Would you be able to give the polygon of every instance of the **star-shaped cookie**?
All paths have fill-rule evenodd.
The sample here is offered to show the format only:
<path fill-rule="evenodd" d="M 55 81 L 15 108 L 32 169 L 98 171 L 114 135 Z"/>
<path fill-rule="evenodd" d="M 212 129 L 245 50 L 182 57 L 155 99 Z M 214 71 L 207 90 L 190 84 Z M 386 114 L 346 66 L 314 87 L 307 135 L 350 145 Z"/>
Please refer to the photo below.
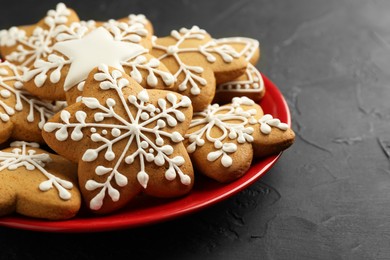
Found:
<path fill-rule="evenodd" d="M 173 197 L 186 194 L 191 190 L 193 183 L 193 171 L 190 159 L 182 142 L 192 116 L 192 108 L 190 99 L 173 92 L 158 90 L 146 90 L 126 74 L 115 68 L 110 68 L 106 65 L 101 65 L 90 73 L 80 101 L 66 108 L 51 119 L 44 127 L 43 137 L 49 146 L 58 153 L 71 160 L 78 163 L 80 189 L 90 209 L 99 213 L 107 213 L 122 207 L 143 191 L 149 195 L 161 197 Z"/>
<path fill-rule="evenodd" d="M 26 67 L 23 74 L 25 88 L 34 95 L 46 100 L 66 100 L 69 104 L 74 103 L 82 91 L 86 77 L 91 69 L 102 63 L 114 66 L 130 75 L 139 83 L 145 87 L 161 89 L 170 88 L 173 84 L 173 77 L 164 65 L 150 55 L 145 47 L 151 47 L 151 35 L 145 26 L 152 27 L 138 16 L 130 16 L 119 21 L 112 20 L 102 23 L 98 27 L 92 22 L 80 22 L 74 12 L 63 4 L 58 4 L 56 10 L 50 10 L 45 18 L 36 25 L 29 26 L 27 30 L 33 30 L 32 34 L 25 31 L 25 27 L 18 28 L 14 27 L 9 30 L 0 31 L 0 46 L 5 46 L 1 53 L 7 60 L 23 60 L 20 64 Z M 24 51 L 29 46 L 28 52 Z"/>

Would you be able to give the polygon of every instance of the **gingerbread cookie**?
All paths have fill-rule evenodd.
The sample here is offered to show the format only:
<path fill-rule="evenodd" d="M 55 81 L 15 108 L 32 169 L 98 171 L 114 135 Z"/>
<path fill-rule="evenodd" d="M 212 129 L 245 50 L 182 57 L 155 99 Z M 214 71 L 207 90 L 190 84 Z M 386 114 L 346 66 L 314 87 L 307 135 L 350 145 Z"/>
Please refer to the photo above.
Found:
<path fill-rule="evenodd" d="M 57 155 L 51 154 L 39 148 L 38 143 L 30 143 L 22 141 L 11 142 L 10 148 L 3 149 L 0 153 L 0 215 L 2 216 L 10 214 L 14 212 L 27 216 L 54 220 L 67 219 L 75 216 L 79 209 L 81 204 L 81 199 L 79 191 L 77 187 L 77 169 L 76 165 Z"/>
<path fill-rule="evenodd" d="M 200 111 L 206 108 L 214 98 L 216 85 L 233 80 L 244 73 L 248 62 L 231 46 L 224 44 L 219 44 L 205 31 L 194 25 L 191 29 L 182 28 L 180 31 L 173 30 L 170 36 L 162 38 L 153 38 L 153 48 L 150 53 L 163 62 L 174 75 L 176 84 L 173 90 L 179 93 L 190 97 L 193 103 L 194 111 Z"/>
<path fill-rule="evenodd" d="M 240 96 L 245 96 L 257 102 L 264 96 L 265 92 L 264 82 L 261 74 L 254 65 L 255 65 L 260 57 L 260 53 L 259 42 L 254 39 L 242 37 L 233 37 L 229 38 L 215 39 L 220 44 L 226 44 L 231 46 L 242 56 L 249 62 L 244 74 L 234 80 L 217 85 L 216 92 L 217 94 L 213 102 L 222 104 L 229 103 L 233 97 Z"/>
<path fill-rule="evenodd" d="M 82 91 L 84 82 L 89 72 L 95 67 L 102 63 L 110 65 L 128 73 L 139 83 L 145 87 L 161 89 L 170 88 L 173 84 L 173 77 L 164 65 L 148 53 L 148 49 L 140 44 L 151 47 L 151 35 L 142 23 L 134 22 L 134 19 L 143 20 L 137 17 L 130 16 L 122 21 L 111 20 L 94 29 L 93 22 L 78 22 L 72 11 L 62 4 L 58 4 L 56 10 L 49 11 L 46 17 L 36 25 L 31 27 L 35 33 L 31 35 L 18 28 L 14 27 L 7 31 L 3 30 L 0 34 L 0 45 L 11 46 L 12 53 L 8 54 L 8 48 L 3 53 L 7 59 L 24 61 L 20 64 L 26 67 L 23 77 L 26 89 L 37 97 L 48 100 L 67 100 L 69 104 L 73 104 Z M 31 48 L 27 51 L 25 45 Z"/>
<path fill-rule="evenodd" d="M 57 106 L 40 100 L 32 96 L 26 91 L 23 88 L 21 72 L 17 68 L 17 67 L 8 62 L 2 62 L 0 65 L 0 144 L 8 140 L 8 139 L 21 140 L 43 143 L 43 140 L 41 134 L 41 130 L 45 122 L 57 111 L 63 107 Z"/>
<path fill-rule="evenodd" d="M 57 152 L 73 161 L 78 163 L 79 182 L 81 191 L 87 204 L 94 212 L 103 213 L 111 212 L 124 206 L 142 191 L 152 196 L 165 197 L 174 197 L 183 195 L 189 192 L 193 185 L 193 172 L 192 165 L 183 142 L 183 136 L 189 126 L 192 115 L 192 108 L 190 99 L 173 92 L 158 90 L 146 90 L 126 74 L 117 69 L 110 68 L 106 65 L 101 65 L 90 73 L 85 85 L 80 101 L 68 107 L 53 117 L 44 127 L 43 137 L 49 146 Z"/>
<path fill-rule="evenodd" d="M 230 182 L 242 176 L 249 169 L 253 157 L 262 157 L 277 153 L 288 148 L 293 143 L 295 136 L 293 131 L 284 123 L 268 114 L 264 115 L 261 107 L 247 97 L 237 97 L 232 99 L 232 103 L 222 106 L 215 104 L 209 106 L 204 111 L 195 113 L 190 126 L 185 136 L 186 140 L 187 150 L 190 154 L 194 167 L 201 173 L 220 182 Z"/>
<path fill-rule="evenodd" d="M 85 22 L 90 29 L 94 29 L 98 27 L 102 26 L 109 30 L 111 30 L 117 40 L 118 38 L 125 39 L 131 42 L 139 44 L 150 50 L 151 44 L 151 38 L 154 32 L 152 24 L 143 14 L 131 14 L 126 17 L 122 18 L 118 20 L 111 19 L 106 22 L 93 21 L 93 20 Z"/>
<path fill-rule="evenodd" d="M 77 14 L 72 10 L 66 7 L 63 3 L 58 3 L 55 10 L 49 10 L 44 18 L 35 25 L 12 27 L 8 30 L 0 30 L 0 53 L 2 57 L 16 65 L 27 67 L 33 65 L 36 61 L 49 55 L 53 52 L 53 45 L 56 43 L 58 35 L 67 30 L 73 31 L 73 33 L 83 34 L 83 28 L 77 28 L 79 23 L 73 23 L 79 21 Z"/>

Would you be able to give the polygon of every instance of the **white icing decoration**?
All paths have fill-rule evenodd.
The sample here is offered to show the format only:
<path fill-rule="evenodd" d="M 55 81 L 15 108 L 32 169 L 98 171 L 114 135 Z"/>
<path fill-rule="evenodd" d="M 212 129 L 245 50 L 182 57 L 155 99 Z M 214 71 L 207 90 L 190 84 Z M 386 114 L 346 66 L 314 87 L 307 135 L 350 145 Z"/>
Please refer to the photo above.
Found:
<path fill-rule="evenodd" d="M 128 22 L 130 25 L 137 24 L 135 23 L 146 25 L 148 22 L 148 20 L 147 20 L 145 15 L 141 14 L 132 14 L 128 15 Z"/>
<path fill-rule="evenodd" d="M 56 131 L 55 136 L 60 141 L 69 139 L 68 130 L 73 129 L 70 136 L 72 140 L 85 138 L 89 138 L 93 142 L 102 144 L 97 148 L 87 149 L 82 156 L 82 161 L 89 162 L 96 160 L 100 153 L 104 151 L 104 157 L 107 162 L 111 162 L 112 167 L 99 166 L 95 169 L 96 175 L 107 176 L 106 182 L 100 183 L 92 179 L 86 182 L 86 189 L 92 191 L 100 188 L 99 192 L 90 202 L 90 208 L 94 210 L 100 209 L 107 192 L 113 201 L 117 201 L 121 194 L 112 184 L 113 181 L 120 187 L 127 185 L 128 179 L 117 170 L 122 163 L 131 164 L 138 158 L 140 166 L 137 179 L 141 186 L 147 188 L 149 176 L 144 165 L 148 162 L 161 166 L 166 165 L 167 169 L 165 176 L 169 181 L 179 176 L 182 184 L 189 185 L 191 181 L 190 177 L 181 171 L 180 166 L 184 164 L 184 158 L 180 156 L 170 157 L 173 152 L 173 146 L 165 144 L 164 137 L 176 143 L 183 141 L 182 135 L 177 132 L 168 132 L 167 125 L 174 127 L 185 120 L 185 116 L 178 108 L 191 106 L 190 98 L 183 96 L 179 102 L 173 93 L 167 94 L 166 99 L 158 98 L 158 106 L 149 103 L 149 96 L 147 91 L 143 90 L 136 95 L 131 95 L 126 98 L 121 90 L 129 84 L 128 80 L 122 78 L 122 73 L 118 70 L 114 70 L 110 73 L 106 65 L 100 65 L 99 72 L 94 75 L 94 79 L 100 82 L 101 91 L 110 90 L 115 90 L 120 101 L 119 105 L 111 98 L 107 98 L 104 103 L 93 97 L 82 97 L 81 102 L 95 113 L 87 113 L 80 111 L 76 111 L 75 122 L 69 122 L 70 114 L 66 111 L 61 117 L 62 123 L 48 122 L 43 129 L 48 132 Z M 113 148 L 115 144 L 123 139 L 127 140 L 125 147 L 117 154 Z M 126 116 L 122 116 L 115 111 L 122 108 L 125 110 Z M 133 143 L 138 148 L 129 155 L 129 149 Z M 83 134 L 82 129 L 89 129 L 91 133 L 90 137 Z M 103 136 L 95 129 L 107 130 L 107 135 Z M 110 121 L 115 120 L 118 124 L 105 123 L 106 118 Z M 135 114 L 130 113 L 131 109 L 137 109 Z M 151 139 L 153 135 L 155 139 Z"/>
<path fill-rule="evenodd" d="M 246 97 L 236 97 L 232 99 L 232 103 L 227 105 L 221 106 L 217 104 L 209 105 L 203 112 L 196 112 L 185 137 L 189 140 L 189 144 L 186 149 L 190 153 L 194 153 L 198 146 L 203 146 L 206 141 L 214 144 L 215 150 L 211 151 L 207 154 L 207 160 L 213 162 L 222 156 L 221 163 L 224 167 L 230 167 L 233 162 L 229 154 L 237 151 L 237 145 L 228 141 L 230 140 L 236 140 L 238 144 L 249 143 L 255 141 L 252 135 L 254 131 L 253 126 L 259 123 L 261 132 L 268 135 L 271 131 L 271 126 L 277 127 L 282 130 L 287 130 L 288 125 L 280 122 L 278 119 L 273 119 L 271 115 L 265 115 L 257 121 L 254 117 L 258 111 L 255 108 L 247 110 L 243 110 L 242 106 L 252 106 L 256 102 Z M 213 136 L 211 132 L 214 127 L 219 129 L 221 133 L 219 136 Z M 193 128 L 197 128 L 194 132 Z M 263 132 L 265 128 L 267 131 Z"/>
<path fill-rule="evenodd" d="M 260 73 L 252 64 L 248 63 L 245 74 L 247 79 L 245 80 L 236 80 L 228 82 L 221 84 L 216 87 L 216 92 L 222 92 L 224 91 L 229 92 L 252 93 L 261 93 L 264 89 L 264 82 L 262 77 Z"/>
<path fill-rule="evenodd" d="M 115 20 L 109 20 L 108 22 L 103 24 L 104 29 L 105 28 L 112 33 L 114 38 L 116 41 L 120 41 L 136 43 L 140 43 L 143 37 L 145 37 L 148 35 L 148 31 L 146 30 L 144 25 L 140 23 L 129 22 L 130 23 L 123 22 L 119 22 Z"/>
<path fill-rule="evenodd" d="M 79 30 L 74 32 L 66 30 L 66 26 L 61 26 L 60 29 L 67 32 L 58 34 L 56 39 L 58 42 L 51 48 L 68 58 L 62 57 L 54 53 L 48 55 L 47 60 L 40 59 L 35 62 L 33 68 L 25 72 L 23 80 L 28 81 L 34 78 L 34 82 L 37 87 L 41 87 L 47 80 L 49 71 L 54 70 L 50 75 L 49 79 L 51 83 L 57 83 L 61 78 L 61 71 L 65 65 L 70 65 L 64 84 L 64 90 L 67 91 L 74 86 L 77 85 L 78 90 L 82 91 L 84 81 L 92 69 L 103 63 L 118 69 L 124 71 L 123 67 L 127 67 L 131 68 L 131 75 L 135 78 L 138 83 L 142 83 L 143 79 L 140 69 L 147 71 L 148 75 L 145 82 L 152 87 L 156 87 L 158 80 L 156 75 L 160 76 L 165 85 L 171 85 L 174 81 L 173 75 L 166 71 L 159 70 L 160 61 L 156 59 L 147 60 L 143 55 L 149 51 L 140 45 L 132 42 L 139 42 L 141 36 L 147 36 L 147 31 L 142 24 L 129 25 L 126 23 L 120 23 L 113 20 L 87 34 L 87 27 L 83 26 L 79 23 L 73 23 L 72 26 L 78 26 Z"/>
<path fill-rule="evenodd" d="M 66 91 L 80 82 L 86 79 L 90 71 L 102 63 L 112 66 L 123 71 L 120 61 L 126 61 L 146 52 L 148 51 L 141 46 L 126 42 L 116 41 L 108 31 L 102 27 L 100 27 L 91 32 L 81 39 L 59 42 L 54 45 L 53 49 L 68 57 L 71 61 L 70 68 L 65 80 L 64 87 Z"/>
<path fill-rule="evenodd" d="M 259 42 L 254 39 L 243 37 L 232 37 L 228 38 L 222 38 L 214 40 L 219 44 L 241 44 L 245 46 L 238 53 L 240 57 L 244 56 L 246 61 L 248 61 L 248 65 L 245 74 L 247 79 L 240 80 L 236 80 L 224 83 L 217 86 L 216 92 L 222 92 L 224 91 L 229 92 L 252 93 L 261 93 L 264 89 L 264 82 L 262 77 L 260 73 L 253 65 L 249 63 L 250 59 L 252 58 L 259 46 Z"/>
<path fill-rule="evenodd" d="M 41 129 L 48 118 L 54 115 L 55 110 L 56 112 L 56 107 L 48 103 L 44 102 L 32 97 L 27 91 L 21 89 L 22 83 L 22 77 L 18 70 L 15 66 L 8 62 L 0 63 L 0 69 L 7 72 L 4 77 L 4 74 L 0 75 L 0 107 L 5 111 L 0 113 L 0 121 L 6 122 L 10 120 L 10 116 L 13 116 L 16 112 L 21 111 L 25 108 L 25 104 L 27 104 L 29 111 L 26 120 L 29 122 L 33 122 L 35 119 L 34 115 L 34 111 L 38 112 L 40 116 L 40 120 L 37 126 Z M 15 97 L 15 104 L 7 104 L 6 100 L 11 97 Z M 13 73 L 8 73 L 8 71 L 4 68 L 8 68 Z M 15 82 L 13 86 L 9 84 L 13 81 Z"/>
<path fill-rule="evenodd" d="M 215 41 L 219 44 L 241 44 L 245 46 L 238 52 L 239 57 L 244 56 L 245 56 L 245 60 L 248 61 L 252 58 L 259 46 L 259 42 L 256 40 L 251 38 L 243 37 L 226 37 L 228 38 L 223 38 L 215 39 Z"/>
<path fill-rule="evenodd" d="M 261 124 L 260 129 L 262 133 L 267 135 L 271 133 L 271 126 L 276 127 L 281 130 L 285 131 L 290 127 L 285 123 L 281 123 L 279 119 L 273 118 L 272 115 L 268 114 L 266 114 L 260 119 L 259 120 L 260 126 Z"/>
<path fill-rule="evenodd" d="M 0 46 L 5 46 L 10 47 L 17 44 L 16 50 L 5 57 L 9 61 L 16 61 L 23 66 L 30 66 L 36 61 L 51 54 L 53 50 L 52 48 L 53 40 L 54 39 L 64 33 L 67 29 L 64 24 L 67 23 L 70 10 L 62 3 L 58 3 L 55 10 L 49 10 L 44 21 L 46 29 L 38 26 L 34 30 L 31 36 L 27 36 L 25 31 L 16 27 L 13 27 L 8 30 L 2 30 L 0 33 Z M 74 30 L 77 25 L 73 28 L 69 30 Z"/>
<path fill-rule="evenodd" d="M 182 73 L 186 76 L 179 86 L 179 91 L 184 91 L 189 87 L 192 95 L 199 95 L 201 90 L 199 85 L 204 86 L 208 83 L 201 75 L 205 69 L 199 66 L 191 66 L 184 63 L 179 56 L 180 53 L 198 53 L 204 56 L 208 62 L 212 63 L 216 61 L 216 57 L 215 54 L 220 56 L 226 63 L 232 62 L 234 58 L 238 58 L 239 54 L 229 45 L 217 45 L 214 39 L 196 48 L 181 48 L 180 45 L 187 40 L 192 39 L 196 39 L 203 40 L 207 34 L 205 31 L 194 25 L 191 29 L 182 28 L 179 32 L 175 30 L 171 31 L 171 36 L 176 40 L 175 44 L 168 47 L 156 44 L 157 37 L 153 37 L 152 41 L 154 49 L 163 51 L 164 53 L 157 59 L 162 60 L 169 57 L 173 57 L 178 64 L 179 68 L 174 75 L 175 82 Z"/>
<path fill-rule="evenodd" d="M 60 198 L 64 200 L 68 200 L 71 198 L 71 194 L 68 190 L 73 189 L 73 184 L 54 175 L 46 170 L 45 167 L 46 163 L 50 163 L 52 160 L 48 153 L 38 153 L 33 149 L 29 149 L 29 147 L 35 148 L 39 148 L 39 145 L 36 143 L 30 143 L 21 141 L 11 142 L 10 146 L 15 148 L 10 152 L 6 152 L 0 151 L 0 172 L 6 169 L 12 171 L 24 166 L 27 170 L 31 171 L 37 169 L 48 179 L 39 184 L 39 189 L 44 192 L 49 190 L 54 187 L 58 190 L 58 194 Z"/>

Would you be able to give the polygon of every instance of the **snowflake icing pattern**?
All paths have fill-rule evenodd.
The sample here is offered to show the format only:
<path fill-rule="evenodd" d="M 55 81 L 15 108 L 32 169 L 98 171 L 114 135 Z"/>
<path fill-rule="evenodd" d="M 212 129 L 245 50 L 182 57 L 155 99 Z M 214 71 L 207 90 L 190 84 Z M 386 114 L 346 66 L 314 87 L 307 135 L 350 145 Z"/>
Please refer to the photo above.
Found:
<path fill-rule="evenodd" d="M 198 53 L 204 56 L 208 62 L 212 63 L 216 61 L 216 57 L 212 54 L 217 54 L 221 56 L 224 61 L 228 63 L 232 62 L 234 58 L 238 58 L 239 54 L 234 49 L 234 48 L 228 45 L 218 45 L 216 41 L 212 40 L 200 46 L 191 48 L 181 48 L 180 45 L 185 41 L 191 39 L 197 39 L 201 40 L 205 39 L 207 34 L 205 30 L 203 30 L 196 26 L 194 26 L 190 29 L 182 28 L 179 32 L 175 30 L 171 31 L 171 36 L 176 40 L 175 44 L 168 47 L 156 44 L 157 37 L 153 37 L 152 41 L 154 49 L 163 51 L 164 53 L 157 59 L 162 60 L 168 57 L 173 57 L 179 66 L 179 68 L 174 76 L 176 82 L 179 76 L 182 72 L 185 76 L 185 79 L 179 85 L 179 91 L 184 91 L 189 87 L 192 95 L 199 95 L 201 90 L 199 85 L 204 86 L 208 83 L 206 80 L 199 75 L 204 71 L 204 68 L 197 66 L 191 66 L 184 63 L 180 58 L 179 53 Z"/>
<path fill-rule="evenodd" d="M 17 142 L 12 142 L 10 146 L 15 148 L 10 152 L 0 151 L 0 172 L 6 169 L 13 171 L 21 167 L 25 167 L 27 170 L 32 171 L 36 169 L 40 171 L 47 179 L 47 180 L 39 184 L 39 189 L 42 191 L 47 191 L 53 188 L 53 185 L 58 191 L 59 197 L 64 200 L 69 200 L 71 197 L 69 190 L 73 188 L 73 184 L 70 182 L 59 178 L 49 172 L 45 168 L 45 164 L 52 161 L 48 153 L 38 153 L 33 149 L 29 149 L 29 147 L 34 148 L 39 148 L 39 145 L 36 143 L 31 143 L 20 141 L 15 141 Z"/>
<path fill-rule="evenodd" d="M 217 104 L 209 105 L 208 108 L 201 112 L 194 113 L 194 118 L 190 124 L 189 133 L 185 136 L 189 141 L 187 148 L 188 153 L 193 153 L 198 146 L 203 146 L 206 140 L 214 144 L 215 151 L 210 151 L 207 156 L 207 160 L 213 162 L 220 158 L 223 166 L 227 167 L 231 166 L 233 162 L 229 154 L 236 152 L 238 148 L 236 144 L 227 140 L 235 140 L 240 144 L 248 142 L 249 143 L 254 141 L 253 135 L 254 130 L 253 126 L 260 123 L 260 129 L 263 134 L 271 134 L 271 126 L 276 127 L 282 130 L 287 130 L 288 124 L 281 123 L 279 119 L 275 119 L 271 115 L 267 114 L 258 120 L 254 117 L 257 113 L 256 109 L 244 110 L 240 105 L 253 106 L 256 102 L 246 97 L 236 97 L 232 99 L 232 104 L 221 106 Z M 219 137 L 212 136 L 211 132 L 214 127 L 219 129 L 222 133 Z M 200 126 L 200 128 L 193 132 L 190 129 Z"/>
<path fill-rule="evenodd" d="M 16 27 L 13 27 L 8 30 L 4 30 L 0 31 L 0 45 L 9 47 L 18 44 L 17 49 L 5 57 L 9 61 L 16 62 L 22 66 L 26 66 L 27 67 L 31 65 L 36 61 L 49 55 L 53 52 L 52 46 L 56 40 L 73 39 L 80 37 L 87 31 L 87 27 L 82 26 L 78 23 L 74 23 L 70 26 L 64 25 L 68 22 L 68 18 L 71 13 L 63 3 L 58 3 L 55 10 L 49 10 L 44 20 L 44 23 L 47 28 L 43 28 L 39 26 L 35 28 L 31 36 L 27 36 L 25 31 Z"/>
<path fill-rule="evenodd" d="M 138 158 L 140 165 L 140 169 L 137 175 L 138 182 L 146 189 L 150 175 L 145 170 L 145 163 L 153 163 L 158 166 L 168 165 L 168 169 L 165 173 L 166 180 L 172 180 L 179 176 L 181 183 L 188 186 L 191 182 L 190 177 L 182 172 L 180 168 L 185 162 L 182 156 L 169 157 L 173 154 L 173 147 L 165 143 L 164 138 L 168 138 L 175 143 L 182 142 L 184 138 L 178 131 L 170 132 L 166 131 L 166 125 L 173 127 L 185 120 L 185 115 L 177 108 L 185 108 L 191 105 L 190 98 L 183 96 L 179 102 L 176 95 L 172 93 L 167 94 L 166 99 L 160 98 L 157 106 L 150 103 L 148 92 L 144 90 L 140 91 L 137 96 L 131 95 L 125 99 L 122 89 L 129 85 L 129 80 L 122 77 L 122 72 L 114 70 L 110 73 L 107 65 L 100 65 L 99 72 L 94 75 L 94 79 L 100 82 L 99 86 L 102 91 L 111 89 L 116 91 L 121 103 L 118 106 L 113 98 L 107 98 L 104 103 L 93 97 L 84 97 L 80 100 L 85 106 L 94 111 L 91 117 L 83 111 L 75 111 L 76 122 L 69 122 L 71 115 L 66 109 L 61 112 L 62 123 L 48 122 L 43 129 L 48 132 L 56 131 L 55 135 L 58 140 L 63 141 L 69 139 L 68 129 L 73 129 L 70 136 L 72 140 L 77 141 L 84 138 L 83 129 L 87 129 L 92 133 L 89 138 L 93 142 L 101 144 L 98 148 L 85 150 L 81 160 L 85 162 L 95 161 L 101 152 L 105 151 L 104 155 L 105 161 L 113 163 L 113 167 L 97 166 L 95 170 L 96 175 L 107 176 L 106 181 L 102 183 L 90 179 L 86 183 L 85 188 L 91 191 L 100 189 L 99 193 L 90 201 L 90 208 L 96 210 L 100 209 L 107 192 L 113 201 L 119 201 L 120 192 L 112 186 L 111 182 L 115 182 L 120 187 L 126 186 L 128 182 L 127 177 L 118 171 L 119 166 L 124 163 L 130 165 Z M 126 147 L 117 154 L 114 150 L 114 145 L 123 139 L 127 140 Z M 117 112 L 118 107 L 123 107 L 126 113 L 126 119 Z M 105 119 L 116 119 L 118 124 L 105 123 Z M 129 149 L 133 143 L 136 147 L 136 150 L 129 155 Z M 138 110 L 134 116 L 131 112 L 131 106 Z M 112 138 L 107 138 L 108 129 L 110 131 Z M 100 135 L 96 129 L 103 129 Z M 92 122 L 85 122 L 92 118 Z M 149 136 L 154 136 L 154 140 Z"/>
<path fill-rule="evenodd" d="M 53 111 L 57 111 L 56 110 L 55 106 L 38 100 L 30 96 L 28 92 L 22 89 L 23 86 L 22 81 L 22 76 L 20 75 L 19 71 L 15 66 L 8 62 L 0 63 L 0 107 L 3 108 L 4 112 L 0 112 L 0 120 L 4 122 L 8 122 L 11 116 L 15 115 L 18 111 L 22 111 L 24 108 L 24 103 L 27 103 L 29 108 L 29 112 L 26 120 L 29 122 L 33 122 L 35 119 L 34 115 L 34 111 L 38 112 L 40 116 L 40 123 L 39 121 L 38 126 L 41 130 L 47 119 L 54 115 Z M 15 104 L 11 105 L 6 103 L 6 100 L 14 95 L 15 100 Z M 8 83 L 13 82 L 12 86 Z"/>
<path fill-rule="evenodd" d="M 70 66 L 75 59 L 62 56 L 52 53 L 46 57 L 38 58 L 30 69 L 25 71 L 23 79 L 28 81 L 34 78 L 35 86 L 42 87 L 48 78 L 52 84 L 58 83 L 61 79 L 64 66 Z M 135 58 L 128 60 L 122 60 L 118 61 L 122 66 L 131 68 L 130 76 L 133 77 L 140 85 L 144 80 L 140 70 L 147 71 L 146 83 L 151 87 L 156 87 L 158 83 L 158 75 L 166 86 L 173 84 L 174 78 L 171 73 L 159 69 L 160 61 L 155 58 L 148 59 L 143 55 L 149 51 L 145 48 L 143 52 L 138 54 Z M 146 36 L 148 32 L 143 25 L 139 23 L 131 24 L 111 20 L 102 26 L 109 31 L 115 41 L 120 42 L 128 42 L 136 44 L 140 42 L 142 37 Z M 72 23 L 69 27 L 62 25 L 57 28 L 55 38 L 57 43 L 72 40 L 79 40 L 88 35 L 88 27 L 80 23 Z M 85 81 L 80 81 L 77 86 L 80 91 L 82 91 Z M 64 87 L 65 91 L 69 91 L 70 87 Z M 52 47 L 49 51 L 52 52 Z"/>

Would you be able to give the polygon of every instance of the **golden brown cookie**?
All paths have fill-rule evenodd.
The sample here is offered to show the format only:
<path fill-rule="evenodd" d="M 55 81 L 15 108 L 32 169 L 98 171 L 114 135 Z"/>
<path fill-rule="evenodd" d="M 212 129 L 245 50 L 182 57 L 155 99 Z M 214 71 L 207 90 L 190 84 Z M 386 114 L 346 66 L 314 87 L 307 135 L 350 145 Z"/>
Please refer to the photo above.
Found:
<path fill-rule="evenodd" d="M 142 14 L 131 14 L 126 17 L 117 20 L 111 19 L 105 22 L 101 21 L 96 21 L 92 20 L 86 21 L 81 21 L 80 23 L 86 26 L 91 30 L 95 29 L 99 27 L 104 27 L 108 30 L 114 35 L 117 40 L 119 39 L 129 41 L 133 43 L 137 43 L 143 46 L 148 49 L 152 48 L 151 47 L 151 38 L 153 35 L 153 27 L 151 22 Z"/>
<path fill-rule="evenodd" d="M 46 100 L 67 100 L 68 104 L 73 104 L 82 91 L 84 81 L 92 69 L 102 63 L 108 64 L 127 73 L 143 86 L 148 88 L 165 89 L 173 86 L 173 77 L 165 66 L 149 54 L 147 47 L 151 47 L 151 36 L 144 24 L 136 21 L 143 20 L 138 17 L 130 16 L 119 21 L 111 20 L 96 28 L 93 22 L 78 22 L 77 16 L 63 4 L 58 4 L 56 10 L 50 10 L 45 18 L 36 25 L 27 27 L 35 32 L 30 35 L 21 28 L 14 27 L 7 31 L 3 30 L 0 34 L 0 45 L 11 46 L 12 52 L 8 54 L 8 49 L 3 52 L 7 60 L 24 60 L 20 64 L 26 67 L 23 74 L 26 89 L 36 96 Z M 24 49 L 24 45 L 31 46 L 27 53 Z"/>
<path fill-rule="evenodd" d="M 221 104 L 229 103 L 233 97 L 246 96 L 258 103 L 265 93 L 265 88 L 261 73 L 260 73 L 255 66 L 260 57 L 260 53 L 259 42 L 254 39 L 243 37 L 231 37 L 229 38 L 221 38 L 215 40 L 220 44 L 226 44 L 231 46 L 242 56 L 249 62 L 245 73 L 234 80 L 217 85 L 216 92 L 217 93 L 213 102 Z"/>
<path fill-rule="evenodd" d="M 170 36 L 162 38 L 154 38 L 151 54 L 161 60 L 174 75 L 176 86 L 172 89 L 179 93 L 190 97 L 193 103 L 194 111 L 200 111 L 206 108 L 214 98 L 216 85 L 233 80 L 244 73 L 248 62 L 242 57 L 237 52 L 233 47 L 225 44 L 219 44 L 205 31 L 194 25 L 191 29 L 182 28 L 180 31 L 173 30 Z"/>
<path fill-rule="evenodd" d="M 44 123 L 60 108 L 49 103 L 40 100 L 32 96 L 25 90 L 23 88 L 21 72 L 15 66 L 8 62 L 2 62 L 0 65 L 0 144 L 8 140 L 8 139 L 29 141 L 42 143 L 44 142 L 41 135 L 41 130 L 44 124 Z"/>
<path fill-rule="evenodd" d="M 124 206 L 142 191 L 152 196 L 163 197 L 175 197 L 183 195 L 190 191 L 194 183 L 192 165 L 183 143 L 183 136 L 189 126 L 192 116 L 192 108 L 190 99 L 173 92 L 158 90 L 145 90 L 130 77 L 117 69 L 110 68 L 106 65 L 101 65 L 90 73 L 85 85 L 80 101 L 66 108 L 51 119 L 44 127 L 43 136 L 48 145 L 58 153 L 71 160 L 78 163 L 79 182 L 81 191 L 86 202 L 90 209 L 98 213 L 106 213 L 111 212 Z"/>
<path fill-rule="evenodd" d="M 232 99 L 232 103 L 222 106 L 215 104 L 208 106 L 208 108 L 201 112 L 194 113 L 190 127 L 185 135 L 187 150 L 190 154 L 194 167 L 201 173 L 220 182 L 230 182 L 240 177 L 247 172 L 251 164 L 253 158 L 266 156 L 280 152 L 288 148 L 293 143 L 295 136 L 293 131 L 284 123 L 268 114 L 264 115 L 261 107 L 247 97 L 237 97 Z"/>
<path fill-rule="evenodd" d="M 0 151 L 0 215 L 3 216 L 16 212 L 26 216 L 54 220 L 67 219 L 75 216 L 79 209 L 81 204 L 81 199 L 79 191 L 77 187 L 77 169 L 76 165 L 65 159 L 60 156 L 49 153 L 39 148 L 38 143 L 30 143 L 22 141 L 12 142 L 10 147 Z"/>
<path fill-rule="evenodd" d="M 4 59 L 13 63 L 13 64 L 28 67 L 32 65 L 38 60 L 49 55 L 53 52 L 53 46 L 57 41 L 58 35 L 67 30 L 73 31 L 73 33 L 81 33 L 78 28 L 78 23 L 73 23 L 80 21 L 77 15 L 73 10 L 66 7 L 63 3 L 58 3 L 55 10 L 49 10 L 44 18 L 36 24 L 26 26 L 12 27 L 8 30 L 0 30 L 0 54 Z"/>

